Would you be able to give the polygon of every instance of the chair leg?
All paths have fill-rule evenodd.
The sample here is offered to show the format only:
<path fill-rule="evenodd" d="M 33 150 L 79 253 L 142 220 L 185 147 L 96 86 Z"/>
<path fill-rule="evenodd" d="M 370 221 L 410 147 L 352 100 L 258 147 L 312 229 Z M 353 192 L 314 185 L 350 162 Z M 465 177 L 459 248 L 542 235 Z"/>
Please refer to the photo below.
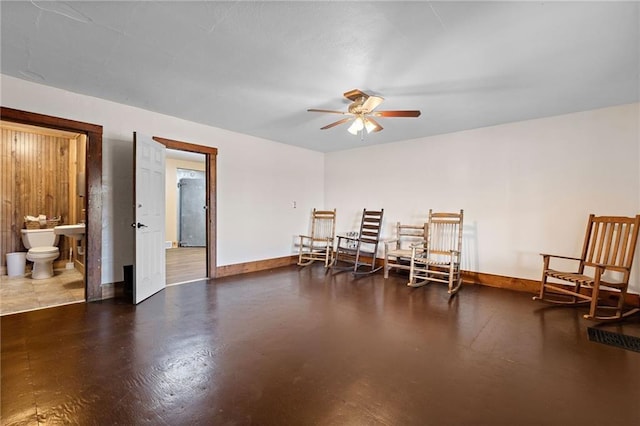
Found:
<path fill-rule="evenodd" d="M 383 275 L 385 279 L 388 279 L 389 275 L 388 258 L 387 254 L 385 252 L 384 260 L 384 264 L 383 269 L 384 273 Z"/>
<path fill-rule="evenodd" d="M 620 290 L 617 308 L 617 315 L 621 318 L 625 318 L 630 315 L 640 312 L 640 308 L 633 308 L 626 312 L 624 312 L 624 306 L 627 293 L 627 288 L 626 286 L 620 289 Z"/>
<path fill-rule="evenodd" d="M 540 288 L 538 296 L 534 296 L 532 300 L 545 300 L 545 287 L 547 283 L 547 278 L 546 271 L 548 270 L 549 264 L 550 259 L 549 256 L 544 256 L 543 261 L 543 268 Z"/>
<path fill-rule="evenodd" d="M 599 306 L 599 302 L 600 280 L 603 272 L 601 268 L 596 268 L 595 272 L 593 288 L 592 289 L 589 313 L 584 315 L 583 318 L 593 320 L 615 321 L 622 318 L 622 305 L 624 302 L 624 297 L 620 291 L 620 297 L 616 307 Z M 615 310 L 615 314 L 611 316 L 606 316 L 598 315 L 598 310 L 606 309 Z"/>
<path fill-rule="evenodd" d="M 415 286 L 415 270 L 414 272 L 415 265 L 414 258 L 413 254 L 410 261 L 409 280 L 407 286 L 411 287 Z"/>
<path fill-rule="evenodd" d="M 360 243 L 359 241 L 356 249 L 356 253 L 354 265 L 352 273 L 355 274 L 358 272 L 358 268 L 360 255 Z"/>
<path fill-rule="evenodd" d="M 332 268 L 336 260 L 334 256 L 330 261 L 330 262 L 325 269 L 325 275 L 327 275 Z"/>
<path fill-rule="evenodd" d="M 577 280 L 574 287 L 574 292 L 575 294 L 579 294 L 581 289 L 581 282 L 578 280 Z M 575 295 L 572 299 L 573 302 L 576 303 L 580 302 L 579 298 L 576 296 Z"/>
<path fill-rule="evenodd" d="M 330 255 L 330 248 L 328 244 L 325 248 L 325 258 L 324 265 L 326 269 L 329 265 Z"/>
<path fill-rule="evenodd" d="M 449 290 L 448 293 L 452 296 L 458 292 L 462 284 L 461 273 L 459 265 L 453 265 L 453 262 L 450 268 Z"/>
<path fill-rule="evenodd" d="M 415 270 L 415 253 L 412 253 L 410 264 L 409 283 L 408 281 L 407 286 L 412 287 L 418 287 L 425 284 L 418 284 L 417 282 Z"/>
<path fill-rule="evenodd" d="M 584 318 L 591 319 L 596 318 L 598 308 L 599 294 L 600 281 L 601 275 L 601 268 L 596 268 L 594 280 L 594 284 L 592 290 L 590 308 L 588 314 L 584 315 Z M 579 289 L 579 283 L 577 283 L 575 287 Z"/>
<path fill-rule="evenodd" d="M 307 266 L 313 263 L 314 260 L 312 259 L 304 259 L 307 260 L 303 262 L 303 253 L 300 253 L 299 255 L 299 259 L 297 265 L 300 266 Z"/>
<path fill-rule="evenodd" d="M 411 268 L 410 273 L 410 279 L 407 285 L 407 286 L 412 287 L 420 287 L 425 285 L 428 284 L 428 269 L 429 269 L 428 265 L 424 265 L 425 269 L 425 272 L 424 279 L 420 281 L 418 281 L 418 279 L 423 277 L 418 276 L 417 277 L 413 267 Z"/>
<path fill-rule="evenodd" d="M 334 253 L 333 252 L 333 241 L 330 237 L 327 241 L 326 249 L 325 254 L 325 268 L 329 268 L 330 266 L 333 262 Z"/>
<path fill-rule="evenodd" d="M 299 256 L 298 263 L 296 263 L 300 266 L 302 265 L 303 247 L 303 241 L 302 237 L 300 237 L 299 248 Z"/>

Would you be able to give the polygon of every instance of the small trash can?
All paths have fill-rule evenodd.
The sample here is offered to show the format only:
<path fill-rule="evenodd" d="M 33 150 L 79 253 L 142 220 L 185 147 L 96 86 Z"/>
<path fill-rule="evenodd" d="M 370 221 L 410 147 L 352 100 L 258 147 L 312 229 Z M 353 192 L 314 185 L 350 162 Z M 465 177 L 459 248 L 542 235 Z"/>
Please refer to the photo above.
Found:
<path fill-rule="evenodd" d="M 7 270 L 7 274 L 9 277 L 18 276 L 24 276 L 25 272 L 26 258 L 26 252 L 15 252 L 13 253 L 7 253 L 6 256 Z"/>

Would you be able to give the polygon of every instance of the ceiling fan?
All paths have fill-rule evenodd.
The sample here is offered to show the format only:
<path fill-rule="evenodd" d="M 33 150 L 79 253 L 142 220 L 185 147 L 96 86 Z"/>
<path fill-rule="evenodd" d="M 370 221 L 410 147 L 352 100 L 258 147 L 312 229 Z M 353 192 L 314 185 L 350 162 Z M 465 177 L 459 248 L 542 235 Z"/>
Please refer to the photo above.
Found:
<path fill-rule="evenodd" d="M 321 109 L 308 109 L 309 112 L 319 112 L 348 115 L 347 117 L 322 127 L 321 130 L 325 130 L 350 121 L 354 121 L 348 129 L 351 134 L 356 135 L 364 129 L 369 133 L 381 131 L 384 128 L 372 117 L 419 117 L 421 113 L 419 110 L 374 111 L 384 100 L 384 98 L 367 94 L 358 89 L 354 89 L 344 93 L 344 97 L 352 101 L 348 108 L 348 111 L 341 111 Z"/>

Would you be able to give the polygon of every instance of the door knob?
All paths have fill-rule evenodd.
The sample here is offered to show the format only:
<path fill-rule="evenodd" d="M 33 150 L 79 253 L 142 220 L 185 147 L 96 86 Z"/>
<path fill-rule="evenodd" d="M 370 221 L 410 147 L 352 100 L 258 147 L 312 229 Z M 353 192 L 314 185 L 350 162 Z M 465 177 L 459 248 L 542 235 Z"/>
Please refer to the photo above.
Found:
<path fill-rule="evenodd" d="M 146 227 L 148 226 L 139 222 L 136 224 L 137 223 L 133 223 L 130 225 L 134 228 L 141 228 Z"/>

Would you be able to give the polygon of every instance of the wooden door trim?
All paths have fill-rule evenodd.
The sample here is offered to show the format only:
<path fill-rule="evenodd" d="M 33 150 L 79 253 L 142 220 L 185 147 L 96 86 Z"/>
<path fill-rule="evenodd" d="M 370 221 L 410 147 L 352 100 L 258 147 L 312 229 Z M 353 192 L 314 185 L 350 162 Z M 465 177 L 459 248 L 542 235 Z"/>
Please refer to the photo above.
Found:
<path fill-rule="evenodd" d="M 102 300 L 101 286 L 102 274 L 101 270 L 102 252 L 102 145 L 103 127 L 98 125 L 4 107 L 0 107 L 0 118 L 6 121 L 85 134 L 87 138 L 86 163 L 86 178 L 87 212 L 86 218 L 87 226 L 87 245 L 85 266 L 85 299 L 89 301 Z"/>
<path fill-rule="evenodd" d="M 206 177 L 206 202 L 208 207 L 206 218 L 206 239 L 207 249 L 206 262 L 207 278 L 216 278 L 217 274 L 217 270 L 216 247 L 217 243 L 216 220 L 217 215 L 216 192 L 217 185 L 216 181 L 217 169 L 217 148 L 198 145 L 154 136 L 153 140 L 162 144 L 171 149 L 191 152 L 205 155 Z"/>

